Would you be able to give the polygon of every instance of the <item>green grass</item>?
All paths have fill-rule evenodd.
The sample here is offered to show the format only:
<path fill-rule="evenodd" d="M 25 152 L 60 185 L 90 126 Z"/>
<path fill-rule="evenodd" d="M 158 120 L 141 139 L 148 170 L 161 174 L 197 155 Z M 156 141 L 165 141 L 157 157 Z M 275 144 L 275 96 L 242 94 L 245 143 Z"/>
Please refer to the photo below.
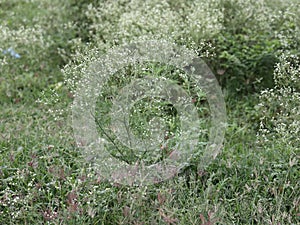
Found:
<path fill-rule="evenodd" d="M 76 146 L 71 124 L 71 113 L 68 109 L 73 98 L 67 87 L 60 85 L 64 78 L 59 69 L 66 63 L 56 50 L 57 46 L 66 50 L 66 57 L 70 57 L 71 47 L 67 42 L 77 31 L 69 29 L 65 37 L 60 37 L 55 30 L 48 28 L 47 35 L 55 40 L 50 47 L 35 46 L 26 56 L 26 45 L 20 48 L 24 53 L 21 59 L 8 58 L 8 64 L 0 70 L 0 224 L 166 224 L 300 224 L 300 185 L 299 150 L 276 142 L 272 145 L 259 142 L 257 136 L 261 114 L 255 106 L 259 103 L 258 94 L 237 96 L 228 90 L 225 94 L 228 118 L 228 125 L 223 149 L 216 159 L 202 172 L 192 165 L 170 180 L 157 184 L 144 187 L 128 187 L 108 182 L 90 166 L 81 153 L 81 149 Z M 19 6 L 19 1 L 1 1 L 0 18 L 8 19 L 8 25 L 15 29 L 22 23 L 24 17 L 30 19 L 42 13 L 35 3 L 23 3 Z M 147 105 L 136 105 L 142 111 L 146 111 L 150 115 L 160 110 L 161 104 Z M 53 100 L 47 105 L 36 102 L 42 95 L 43 90 L 46 97 Z M 66 22 L 72 19 L 64 14 L 63 18 L 52 19 L 53 23 Z M 166 69 L 160 65 L 155 65 L 152 72 L 163 73 Z M 57 90 L 58 96 L 54 98 L 50 88 Z M 144 121 L 135 120 L 132 126 L 137 126 Z M 104 113 L 108 111 L 109 105 L 103 105 Z M 58 1 L 54 7 L 58 7 L 55 12 L 60 12 Z M 26 22 L 26 26 L 33 27 L 34 23 Z M 207 111 L 204 106 L 202 113 L 207 116 Z M 44 52 L 42 56 L 33 57 L 40 52 Z M 16 16 L 8 17 L 14 11 Z M 114 90 L 107 89 L 108 94 Z M 115 84 L 121 81 L 115 79 Z M 135 132 L 140 133 L 142 129 Z"/>
<path fill-rule="evenodd" d="M 42 109 L 36 107 L 12 106 L 1 110 L 1 133 L 1 220 L 7 224 L 14 223 L 22 224 L 43 223 L 49 220 L 53 224 L 133 224 L 138 221 L 148 224 L 165 224 L 169 221 L 175 220 L 180 224 L 201 224 L 201 215 L 208 219 L 208 213 L 221 224 L 263 224 L 273 220 L 285 225 L 291 221 L 297 225 L 297 219 L 299 195 L 299 169 L 295 161 L 296 155 L 286 149 L 281 149 L 279 145 L 272 148 L 259 147 L 255 144 L 256 138 L 251 126 L 241 119 L 229 118 L 229 126 L 223 151 L 213 163 L 204 171 L 196 171 L 192 168 L 188 169 L 182 174 L 169 181 L 153 186 L 137 188 L 114 186 L 102 180 L 100 176 L 89 170 L 84 160 L 74 145 L 71 131 L 65 128 L 69 125 L 63 121 L 56 121 Z M 46 212 L 53 213 L 54 219 L 48 218 Z M 239 102 L 241 109 L 246 106 Z"/>

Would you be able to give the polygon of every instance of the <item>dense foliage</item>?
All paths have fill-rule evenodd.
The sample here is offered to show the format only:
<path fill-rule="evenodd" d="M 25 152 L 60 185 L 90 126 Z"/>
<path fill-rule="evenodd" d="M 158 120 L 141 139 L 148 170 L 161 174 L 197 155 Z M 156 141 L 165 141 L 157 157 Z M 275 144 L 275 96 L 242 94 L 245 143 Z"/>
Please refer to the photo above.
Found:
<path fill-rule="evenodd" d="M 0 0 L 0 220 L 1 224 L 294 224 L 300 223 L 300 169 L 299 164 L 300 128 L 300 2 L 296 0 L 151 0 L 66 0 Z M 169 181 L 146 187 L 127 187 L 105 181 L 101 175 L 94 171 L 83 157 L 74 140 L 70 118 L 70 107 L 81 79 L 91 64 L 110 49 L 133 40 L 165 39 L 192 50 L 207 63 L 216 75 L 223 90 L 228 110 L 228 124 L 224 146 L 221 154 L 204 170 L 199 170 L 193 162 L 180 174 Z M 105 115 L 110 109 L 110 96 L 116 94 L 120 88 L 134 76 L 145 76 L 149 74 L 171 77 L 193 96 L 194 105 L 199 108 L 199 115 L 209 119 L 209 110 L 205 95 L 194 87 L 182 71 L 158 63 L 142 64 L 137 68 L 128 67 L 118 72 L 106 86 L 103 97 L 99 98 L 98 107 Z M 154 113 L 165 116 L 166 121 L 177 129 L 177 119 L 173 107 L 162 105 L 159 101 L 152 105 L 146 101 L 135 106 L 141 111 L 134 111 L 131 123 L 143 131 L 139 113 L 150 116 Z M 128 160 L 135 160 L 132 155 L 126 155 Z M 108 121 L 102 121 L 103 125 L 107 125 Z"/>

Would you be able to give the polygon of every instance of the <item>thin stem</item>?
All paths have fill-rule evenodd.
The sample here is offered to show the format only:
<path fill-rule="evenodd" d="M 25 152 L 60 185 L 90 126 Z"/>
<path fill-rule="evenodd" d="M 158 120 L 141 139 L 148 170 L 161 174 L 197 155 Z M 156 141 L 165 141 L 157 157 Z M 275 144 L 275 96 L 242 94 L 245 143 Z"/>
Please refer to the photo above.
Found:
<path fill-rule="evenodd" d="M 93 118 L 95 119 L 96 123 L 100 129 L 101 131 L 114 146 L 119 153 L 121 154 L 122 160 L 129 164 L 131 163 L 128 160 L 124 159 L 124 155 L 118 146 L 110 135 L 107 134 L 101 125 L 101 124 L 96 117 L 92 114 Z"/>

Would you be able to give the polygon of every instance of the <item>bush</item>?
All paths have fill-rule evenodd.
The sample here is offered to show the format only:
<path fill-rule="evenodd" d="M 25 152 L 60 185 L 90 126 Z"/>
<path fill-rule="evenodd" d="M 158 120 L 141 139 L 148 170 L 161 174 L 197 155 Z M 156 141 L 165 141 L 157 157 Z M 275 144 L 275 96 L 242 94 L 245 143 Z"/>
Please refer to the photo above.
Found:
<path fill-rule="evenodd" d="M 152 36 L 159 38 L 171 39 L 184 44 L 188 45 L 193 42 L 198 44 L 205 38 L 210 37 L 221 29 L 221 25 L 222 13 L 216 7 L 218 1 L 213 0 L 208 2 L 204 1 L 173 1 L 167 0 L 159 1 L 157 0 L 153 1 L 148 0 L 142 2 L 138 0 L 128 1 L 124 0 L 112 1 L 102 0 L 95 4 L 89 4 L 86 13 L 86 19 L 91 40 L 100 48 L 104 45 L 108 45 L 108 47 L 126 42 L 142 36 Z"/>
<path fill-rule="evenodd" d="M 149 0 L 142 2 L 138 0 L 128 1 L 124 0 L 112 1 L 103 0 L 96 2 L 91 0 L 87 3 L 82 1 L 77 6 L 78 12 L 84 13 L 81 23 L 77 25 L 77 30 L 86 29 L 76 41 L 77 49 L 72 56 L 72 61 L 65 66 L 63 70 L 67 86 L 73 91 L 76 89 L 76 83 L 86 71 L 89 65 L 109 49 L 114 46 L 137 40 L 150 39 L 165 39 L 178 44 L 182 44 L 196 51 L 200 57 L 209 57 L 213 55 L 212 46 L 206 41 L 219 32 L 222 26 L 222 13 L 218 8 L 219 0 L 205 1 L 198 0 L 196 1 L 172 1 L 168 0 L 158 1 Z"/>
<path fill-rule="evenodd" d="M 280 62 L 276 66 L 274 73 L 275 87 L 272 89 L 267 89 L 262 91 L 260 99 L 262 101 L 258 107 L 262 115 L 260 125 L 259 140 L 268 145 L 272 145 L 277 144 L 284 149 L 299 150 L 300 142 L 300 68 L 300 62 L 298 56 L 288 53 L 283 53 L 280 58 Z"/>
<path fill-rule="evenodd" d="M 288 3 L 284 1 L 270 1 L 266 0 L 258 1 L 247 1 L 225 0 L 221 2 L 220 7 L 223 7 L 224 17 L 223 25 L 224 29 L 216 37 L 213 41 L 217 57 L 211 59 L 211 63 L 216 72 L 223 87 L 225 87 L 230 91 L 236 93 L 244 93 L 244 94 L 256 92 L 264 89 L 273 87 L 274 83 L 272 74 L 275 65 L 278 61 L 281 49 L 293 49 L 299 52 L 300 47 L 299 42 L 299 24 L 299 12 L 296 11 L 299 9 L 299 2 L 295 1 L 289 1 Z"/>

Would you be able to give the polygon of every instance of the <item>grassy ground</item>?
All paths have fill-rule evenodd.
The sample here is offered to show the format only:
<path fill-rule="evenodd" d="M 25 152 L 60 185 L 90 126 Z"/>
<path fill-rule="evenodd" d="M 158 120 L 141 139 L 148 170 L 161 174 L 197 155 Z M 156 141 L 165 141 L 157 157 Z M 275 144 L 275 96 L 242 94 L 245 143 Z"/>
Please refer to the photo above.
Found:
<path fill-rule="evenodd" d="M 0 16 L 2 25 L 16 30 L 23 24 L 28 28 L 40 23 L 45 27 L 43 37 L 51 43 L 42 42 L 30 47 L 31 51 L 25 52 L 30 46 L 17 39 L 11 43 L 6 39 L 0 41 L 2 50 L 8 49 L 12 43 L 21 56 L 20 59 L 3 55 L 7 63 L 2 65 L 0 79 L 0 224 L 7 224 L 204 224 L 300 224 L 299 151 L 276 143 L 272 145 L 259 142 L 257 136 L 260 115 L 256 106 L 259 102 L 258 94 L 249 94 L 242 97 L 232 94 L 225 94 L 228 118 L 228 125 L 223 151 L 203 172 L 191 167 L 172 179 L 159 184 L 143 187 L 126 187 L 106 182 L 99 174 L 91 169 L 81 154 L 80 149 L 76 147 L 70 123 L 70 111 L 63 111 L 59 116 L 59 110 L 67 107 L 72 102 L 73 96 L 64 85 L 60 86 L 63 79 L 60 69 L 65 63 L 63 56 L 55 49 L 64 47 L 66 51 L 72 51 L 66 43 L 69 39 L 76 38 L 76 31 L 70 27 L 62 32 L 62 26 L 46 27 L 48 23 L 58 24 L 62 21 L 67 22 L 70 15 L 64 14 L 56 15 L 60 7 L 67 7 L 56 0 L 52 5 L 42 0 L 46 15 L 42 11 L 37 2 L 9 1 L 0 1 Z M 50 86 L 57 90 L 59 101 L 48 105 L 37 103 L 42 91 L 48 92 Z M 76 7 L 72 8 L 76 13 Z"/>

